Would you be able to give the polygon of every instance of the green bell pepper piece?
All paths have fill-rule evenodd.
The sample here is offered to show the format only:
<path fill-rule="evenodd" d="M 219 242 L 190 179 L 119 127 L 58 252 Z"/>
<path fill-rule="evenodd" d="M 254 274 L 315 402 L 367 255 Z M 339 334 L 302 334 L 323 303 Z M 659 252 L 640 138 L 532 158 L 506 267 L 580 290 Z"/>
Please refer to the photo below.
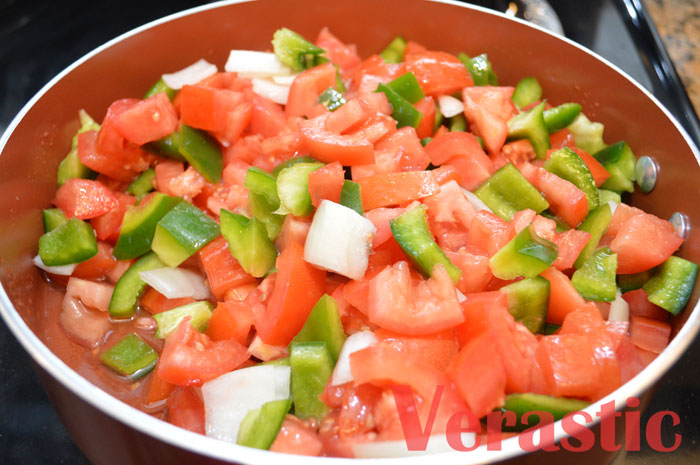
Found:
<path fill-rule="evenodd" d="M 346 101 L 342 93 L 332 87 L 328 87 L 320 96 L 318 102 L 325 106 L 328 110 L 332 112 L 339 108 L 346 103 Z"/>
<path fill-rule="evenodd" d="M 397 122 L 397 127 L 411 126 L 417 128 L 423 116 L 421 112 L 416 109 L 411 103 L 391 88 L 384 84 L 380 83 L 377 88 L 377 92 L 384 92 L 392 109 L 392 116 Z"/>
<path fill-rule="evenodd" d="M 291 389 L 293 398 L 295 415 L 301 419 L 312 418 L 319 420 L 328 412 L 329 407 L 318 397 L 325 389 L 334 367 L 334 362 L 325 342 L 307 342 L 303 343 L 292 343 L 290 347 Z"/>
<path fill-rule="evenodd" d="M 568 147 L 564 147 L 554 152 L 544 164 L 544 168 L 548 171 L 570 182 L 580 189 L 586 195 L 589 212 L 598 207 L 599 203 L 599 198 L 598 189 L 595 180 L 588 167 L 578 154 Z"/>
<path fill-rule="evenodd" d="M 146 150 L 154 154 L 163 156 L 180 161 L 186 162 L 187 161 L 183 155 L 179 152 L 180 144 L 180 131 L 178 130 L 156 141 L 148 143 L 143 146 Z"/>
<path fill-rule="evenodd" d="M 591 152 L 596 159 L 602 164 L 610 174 L 610 176 L 601 187 L 619 193 L 623 191 L 630 192 L 634 192 L 635 170 L 636 158 L 630 147 L 624 141 L 620 141 L 605 148 L 597 152 Z"/>
<path fill-rule="evenodd" d="M 539 276 L 532 278 L 527 278 L 505 286 L 499 289 L 507 295 L 508 305 L 508 310 L 513 316 L 515 320 L 520 322 L 533 333 L 537 333 L 541 332 L 544 326 L 549 304 L 550 285 L 549 281 Z"/>
<path fill-rule="evenodd" d="M 506 396 L 505 403 L 503 407 L 503 411 L 510 411 L 515 413 L 517 418 L 515 427 L 504 427 L 516 431 L 520 431 L 532 426 L 540 422 L 538 415 L 534 414 L 529 416 L 527 424 L 523 422 L 522 418 L 526 413 L 540 411 L 548 412 L 553 415 L 555 422 L 561 419 L 568 413 L 581 410 L 588 406 L 588 402 L 576 399 L 557 397 L 531 393 L 517 393 Z"/>
<path fill-rule="evenodd" d="M 134 333 L 129 333 L 116 344 L 100 355 L 100 361 L 106 366 L 110 368 L 119 374 L 135 380 L 142 377 L 150 372 L 155 366 L 158 358 L 158 354 L 153 348 Z"/>
<path fill-rule="evenodd" d="M 277 177 L 283 169 L 288 168 L 296 164 L 301 163 L 318 163 L 319 161 L 310 156 L 296 156 L 283 161 L 276 165 L 271 172 L 272 176 Z"/>
<path fill-rule="evenodd" d="M 528 139 L 531 143 L 537 158 L 544 159 L 547 151 L 550 147 L 549 133 L 545 124 L 543 113 L 545 106 L 545 100 L 538 105 L 526 112 L 522 112 L 508 120 L 508 140 Z"/>
<path fill-rule="evenodd" d="M 184 318 L 191 317 L 190 324 L 197 330 L 201 332 L 205 331 L 212 314 L 213 308 L 213 304 L 207 301 L 197 301 L 181 306 L 153 315 L 153 317 L 159 325 L 155 333 L 156 338 L 164 339 L 177 328 Z"/>
<path fill-rule="evenodd" d="M 155 170 L 152 168 L 150 168 L 140 174 L 127 188 L 126 193 L 133 195 L 138 199 L 139 199 L 154 189 L 153 185 L 153 181 L 155 178 Z"/>
<path fill-rule="evenodd" d="M 560 325 L 545 323 L 543 330 L 543 334 L 548 335 L 556 334 L 557 332 L 561 327 Z"/>
<path fill-rule="evenodd" d="M 379 54 L 383 60 L 387 63 L 399 63 L 403 61 L 406 45 L 406 41 L 402 37 L 398 36 L 393 39 L 385 49 Z"/>
<path fill-rule="evenodd" d="M 100 127 L 85 111 L 81 109 L 79 115 L 81 126 L 72 139 L 71 149 L 65 158 L 59 164 L 57 172 L 57 183 L 59 187 L 65 183 L 69 179 L 73 178 L 94 179 L 98 174 L 93 171 L 81 162 L 78 153 L 78 135 L 84 132 L 91 130 L 99 131 Z"/>
<path fill-rule="evenodd" d="M 656 269 L 648 270 L 639 273 L 631 274 L 617 274 L 617 285 L 622 293 L 635 290 L 642 288 L 644 284 L 652 278 Z"/>
<path fill-rule="evenodd" d="M 274 441 L 280 429 L 286 415 L 290 410 L 292 403 L 291 399 L 284 399 L 265 403 L 259 408 L 249 411 L 242 421 L 239 430 L 237 438 L 237 444 L 244 446 L 265 450 L 268 450 Z"/>
<path fill-rule="evenodd" d="M 417 205 L 391 220 L 390 227 L 394 238 L 408 257 L 424 275 L 431 276 L 435 265 L 442 264 L 454 283 L 458 282 L 463 272 L 450 261 L 444 252 L 434 240 L 430 231 L 426 216 L 426 205 Z"/>
<path fill-rule="evenodd" d="M 599 194 L 600 204 L 607 203 L 610 201 L 617 203 L 622 203 L 621 195 L 617 192 L 611 190 L 599 188 Z"/>
<path fill-rule="evenodd" d="M 617 264 L 617 254 L 613 253 L 607 246 L 598 250 L 589 258 L 584 262 L 583 266 L 576 270 L 571 279 L 571 283 L 582 296 L 589 300 L 609 302 L 615 300 L 617 289 L 616 278 Z"/>
<path fill-rule="evenodd" d="M 42 220 L 45 232 L 47 233 L 66 223 L 68 220 L 62 210 L 58 208 L 54 208 L 50 209 L 46 209 L 42 210 Z"/>
<path fill-rule="evenodd" d="M 220 234 L 219 227 L 216 221 L 212 219 L 203 211 L 186 201 L 181 201 L 164 216 L 157 224 L 152 244 L 152 249 L 167 266 L 176 267 Z"/>
<path fill-rule="evenodd" d="M 313 308 L 300 332 L 293 338 L 292 343 L 315 342 L 324 342 L 335 362 L 337 360 L 346 338 L 340 315 L 337 300 L 325 293 L 317 302 Z"/>
<path fill-rule="evenodd" d="M 255 277 L 265 276 L 275 265 L 277 256 L 277 250 L 268 235 L 265 225 L 255 217 L 250 218 L 221 209 L 220 213 L 221 231 L 229 246 L 229 250 L 246 272 Z"/>
<path fill-rule="evenodd" d="M 321 60 L 316 59 L 326 51 L 318 47 L 305 39 L 299 34 L 286 28 L 281 28 L 274 33 L 272 42 L 274 53 L 280 61 L 291 68 L 295 71 L 302 71 L 319 64 Z"/>
<path fill-rule="evenodd" d="M 558 249 L 557 245 L 545 239 L 538 237 L 532 225 L 524 229 L 490 258 L 490 268 L 495 277 L 505 280 L 514 279 L 520 276 L 528 278 L 533 278 L 549 267 L 556 259 L 558 255 Z"/>
<path fill-rule="evenodd" d="M 541 99 L 543 91 L 537 79 L 533 77 L 525 77 L 517 83 L 513 92 L 511 99 L 518 108 L 524 108 Z"/>
<path fill-rule="evenodd" d="M 606 147 L 603 138 L 604 124 L 597 122 L 593 122 L 588 119 L 584 113 L 580 113 L 567 128 L 573 134 L 576 146 L 591 154 L 595 153 Z"/>
<path fill-rule="evenodd" d="M 459 53 L 458 57 L 469 71 L 476 86 L 484 86 L 489 85 L 498 86 L 498 79 L 488 58 L 486 53 L 481 54 L 471 58 L 464 53 Z"/>
<path fill-rule="evenodd" d="M 675 256 L 671 256 L 662 264 L 656 274 L 649 280 L 642 287 L 647 294 L 650 302 L 663 308 L 675 316 L 684 308 L 691 296 L 698 273 L 698 265 L 682 258 Z"/>
<path fill-rule="evenodd" d="M 342 205 L 352 209 L 361 215 L 364 215 L 361 193 L 361 187 L 359 183 L 347 180 L 345 180 L 341 189 L 339 203 Z"/>
<path fill-rule="evenodd" d="M 574 265 L 577 269 L 582 267 L 587 260 L 592 256 L 597 248 L 600 241 L 607 228 L 612 217 L 612 212 L 609 204 L 604 203 L 589 213 L 585 220 L 581 224 L 578 229 L 590 233 L 590 238 L 588 242 L 581 251 Z"/>
<path fill-rule="evenodd" d="M 109 312 L 112 317 L 121 318 L 129 318 L 135 313 L 140 295 L 146 287 L 146 283 L 140 278 L 139 272 L 165 267 L 165 265 L 158 257 L 155 253 L 151 252 L 142 257 L 130 266 L 120 278 L 115 286 L 109 305 Z"/>
<path fill-rule="evenodd" d="M 130 206 L 125 213 L 118 239 L 113 251 L 114 256 L 120 260 L 131 259 L 142 255 L 150 250 L 158 222 L 173 208 L 181 202 L 181 198 L 169 196 L 158 192 L 151 197 L 135 206 Z"/>
<path fill-rule="evenodd" d="M 59 266 L 82 262 L 92 257 L 97 254 L 97 242 L 93 228 L 87 223 L 76 218 L 71 219 L 47 233 L 43 234 L 39 239 L 38 254 L 45 265 L 50 266 Z"/>
<path fill-rule="evenodd" d="M 536 188 L 530 184 L 517 168 L 509 163 L 498 170 L 483 184 L 474 192 L 494 213 L 508 221 L 519 211 L 528 208 L 540 213 L 549 208 L 549 204 Z"/>
<path fill-rule="evenodd" d="M 171 102 L 177 93 L 177 90 L 171 88 L 164 82 L 161 77 L 146 93 L 143 98 L 146 99 L 159 93 L 164 92 L 168 98 Z"/>
<path fill-rule="evenodd" d="M 269 238 L 273 241 L 281 230 L 284 219 L 284 215 L 274 214 L 280 207 L 280 201 L 277 192 L 276 178 L 263 170 L 255 167 L 250 167 L 247 173 L 245 181 L 245 186 L 249 191 L 249 205 L 252 215 L 257 218 L 265 224 Z"/>
<path fill-rule="evenodd" d="M 393 90 L 410 103 L 414 104 L 426 97 L 413 72 L 408 72 L 387 83 L 386 86 Z"/>
<path fill-rule="evenodd" d="M 213 184 L 217 184 L 221 178 L 223 166 L 221 150 L 216 140 L 204 131 L 200 131 L 183 124 L 180 129 L 179 136 L 179 145 L 178 150 L 188 163 L 196 169 L 205 179 Z"/>
<path fill-rule="evenodd" d="M 275 212 L 282 215 L 290 213 L 296 216 L 307 216 L 313 212 L 313 207 L 308 189 L 308 177 L 310 173 L 325 165 L 321 163 L 298 163 L 280 171 L 276 180 L 277 193 L 280 200 L 280 208 Z"/>
<path fill-rule="evenodd" d="M 467 127 L 467 123 L 466 119 L 463 114 L 458 114 L 449 119 L 449 132 L 466 132 Z"/>
<path fill-rule="evenodd" d="M 580 104 L 574 103 L 565 103 L 553 108 L 544 110 L 543 115 L 546 127 L 549 133 L 556 132 L 565 128 L 573 122 L 580 113 L 582 108 Z"/>

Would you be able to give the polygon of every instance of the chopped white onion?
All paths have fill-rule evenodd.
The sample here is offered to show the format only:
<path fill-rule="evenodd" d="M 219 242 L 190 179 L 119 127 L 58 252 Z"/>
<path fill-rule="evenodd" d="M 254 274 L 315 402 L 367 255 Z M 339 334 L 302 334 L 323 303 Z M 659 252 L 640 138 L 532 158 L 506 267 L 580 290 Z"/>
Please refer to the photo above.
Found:
<path fill-rule="evenodd" d="M 263 361 L 267 361 L 288 356 L 287 348 L 284 346 L 277 346 L 268 344 L 262 341 L 259 335 L 256 335 L 248 349 L 251 355 Z"/>
<path fill-rule="evenodd" d="M 269 99 L 274 102 L 279 104 L 286 105 L 290 89 L 290 86 L 280 85 L 266 79 L 254 78 L 252 80 L 253 91 L 259 95 Z"/>
<path fill-rule="evenodd" d="M 277 84 L 288 86 L 291 86 L 294 80 L 298 74 L 292 74 L 294 75 L 284 76 L 274 76 L 272 77 L 272 81 Z"/>
<path fill-rule="evenodd" d="M 337 273 L 352 279 L 361 279 L 364 275 L 368 265 L 368 260 L 372 242 L 376 229 L 372 222 L 352 209 L 328 200 L 323 200 L 315 214 L 306 240 L 304 252 L 304 261 Z"/>
<path fill-rule="evenodd" d="M 166 85 L 171 88 L 177 90 L 181 89 L 183 86 L 195 84 L 206 78 L 215 74 L 218 70 L 216 65 L 210 63 L 203 59 L 200 60 L 189 66 L 183 69 L 173 73 L 163 74 L 162 78 Z"/>
<path fill-rule="evenodd" d="M 293 73 L 292 69 L 280 61 L 274 53 L 244 50 L 231 50 L 225 66 L 226 72 L 237 72 L 240 76 L 249 78 L 258 77 L 287 76 Z"/>
<path fill-rule="evenodd" d="M 462 190 L 467 199 L 477 211 L 485 210 L 492 213 L 492 210 L 479 198 L 474 194 L 466 189 L 462 188 Z"/>
<path fill-rule="evenodd" d="M 612 214 L 614 214 L 618 205 L 618 203 L 612 200 L 611 200 L 607 202 L 609 206 Z"/>
<path fill-rule="evenodd" d="M 162 267 L 162 268 L 139 272 L 139 275 L 142 280 L 169 299 L 187 297 L 191 297 L 196 300 L 200 300 L 205 299 L 211 296 L 209 288 L 200 274 L 179 268 Z"/>
<path fill-rule="evenodd" d="M 462 101 L 454 97 L 447 95 L 443 95 L 438 97 L 438 101 L 440 110 L 444 117 L 449 118 L 455 116 L 464 112 L 464 105 Z"/>
<path fill-rule="evenodd" d="M 608 317 L 608 321 L 618 321 L 625 322 L 629 321 L 629 306 L 626 300 L 622 298 L 621 292 L 618 289 L 615 300 L 612 301 L 610 305 L 610 309 Z"/>
<path fill-rule="evenodd" d="M 71 277 L 68 282 L 66 288 L 66 295 L 77 298 L 86 306 L 103 312 L 107 312 L 109 308 L 109 304 L 114 290 L 114 286 L 109 284 L 97 282 Z"/>
<path fill-rule="evenodd" d="M 218 439 L 235 443 L 237 438 L 241 422 L 249 411 L 260 407 L 267 402 L 286 399 L 290 397 L 290 371 L 290 366 L 259 365 L 230 372 L 203 384 L 202 389 L 202 394 L 205 410 L 205 425 L 206 435 Z"/>
<path fill-rule="evenodd" d="M 40 256 L 38 255 L 34 257 L 33 262 L 36 266 L 45 271 L 52 274 L 66 276 L 70 276 L 73 272 L 77 266 L 77 263 L 70 264 L 66 265 L 56 266 L 49 266 L 44 264 Z"/>
<path fill-rule="evenodd" d="M 338 360 L 334 369 L 331 380 L 331 385 L 334 386 L 344 384 L 353 380 L 351 370 L 349 357 L 353 353 L 373 345 L 377 342 L 376 336 L 370 331 L 361 331 L 351 335 L 346 339 L 339 355 Z"/>
<path fill-rule="evenodd" d="M 409 451 L 406 440 L 400 440 L 358 443 L 352 445 L 353 452 L 356 458 L 385 458 L 415 456 L 449 452 L 453 452 L 454 450 L 447 441 L 447 435 L 443 433 L 430 436 L 425 450 Z M 471 447 L 475 444 L 476 436 L 474 432 L 461 432 L 461 438 L 462 444 L 466 447 Z"/>

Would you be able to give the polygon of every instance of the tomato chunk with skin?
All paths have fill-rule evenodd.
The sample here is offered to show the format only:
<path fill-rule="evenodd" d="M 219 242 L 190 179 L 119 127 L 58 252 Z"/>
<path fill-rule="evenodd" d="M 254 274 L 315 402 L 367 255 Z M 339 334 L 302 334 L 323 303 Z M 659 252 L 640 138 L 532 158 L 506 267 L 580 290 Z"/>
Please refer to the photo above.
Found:
<path fill-rule="evenodd" d="M 333 63 L 339 66 L 342 74 L 349 77 L 354 69 L 362 62 L 358 55 L 354 45 L 347 45 L 329 31 L 326 26 L 320 31 L 315 44 L 326 51 L 325 56 Z"/>
<path fill-rule="evenodd" d="M 198 332 L 190 323 L 190 317 L 186 317 L 179 325 L 166 339 L 164 347 L 159 360 L 159 375 L 164 381 L 181 386 L 201 385 L 203 383 L 235 369 L 245 362 L 249 357 L 247 349 L 234 339 L 213 342 L 207 335 Z"/>
<path fill-rule="evenodd" d="M 265 311 L 255 312 L 255 325 L 259 335 L 264 342 L 271 345 L 279 345 L 286 346 L 301 329 L 313 307 L 325 291 L 326 272 L 311 265 L 303 260 L 304 248 L 299 243 L 292 241 L 284 249 L 278 257 L 276 262 L 277 274 L 274 287 Z"/>
<path fill-rule="evenodd" d="M 254 317 L 251 307 L 246 302 L 232 301 L 226 301 L 224 302 L 219 302 L 213 312 L 207 326 L 206 335 L 215 341 L 234 339 L 242 345 L 248 345 L 248 338 L 253 322 Z"/>
<path fill-rule="evenodd" d="M 128 207 L 136 203 L 136 198 L 130 195 L 124 194 L 120 192 L 115 193 L 118 200 L 118 205 L 108 212 L 103 215 L 93 218 L 90 223 L 95 230 L 97 238 L 101 240 L 108 240 L 116 243 L 121 227 L 122 221 Z"/>
<path fill-rule="evenodd" d="M 562 324 L 567 314 L 577 309 L 587 305 L 585 300 L 574 287 L 569 278 L 563 273 L 555 268 L 551 267 L 540 274 L 550 282 L 550 290 L 549 305 L 546 322 L 556 324 Z"/>
<path fill-rule="evenodd" d="M 496 346 L 488 331 L 471 341 L 461 349 L 452 367 L 448 372 L 448 376 L 452 379 L 470 409 L 477 417 L 481 418 L 496 408 L 502 405 L 505 399 L 505 391 L 506 377 L 504 368 Z"/>
<path fill-rule="evenodd" d="M 671 327 L 668 323 L 641 316 L 632 316 L 630 319 L 630 337 L 633 343 L 638 347 L 644 350 L 658 354 L 667 346 L 670 338 Z"/>
<path fill-rule="evenodd" d="M 448 330 L 444 331 L 422 336 L 408 336 L 396 333 L 383 329 L 378 329 L 374 334 L 380 342 L 392 346 L 409 358 L 414 358 L 434 367 L 443 372 L 448 368 L 459 351 L 459 345 L 453 330 Z"/>
<path fill-rule="evenodd" d="M 678 249 L 683 242 L 683 238 L 676 233 L 672 224 L 653 215 L 645 213 L 630 218 L 623 223 L 610 245 L 611 250 L 617 254 L 618 265 L 617 274 L 629 274 L 641 272 L 649 269 L 662 263 Z"/>
<path fill-rule="evenodd" d="M 454 252 L 445 250 L 445 252 L 450 261 L 463 272 L 456 286 L 464 294 L 484 291 L 493 277 L 492 273 L 489 266 L 489 257 L 476 251 L 465 248 Z"/>
<path fill-rule="evenodd" d="M 429 196 L 438 192 L 440 186 L 429 171 L 413 171 L 409 172 L 390 173 L 371 176 L 357 180 L 361 187 L 361 193 L 364 210 L 370 210 L 376 208 L 400 205 Z"/>
<path fill-rule="evenodd" d="M 329 88 L 335 86 L 337 70 L 332 63 L 326 63 L 304 71 L 295 78 L 290 88 L 287 104 L 285 108 L 285 113 L 287 117 L 294 116 L 306 116 L 317 101 L 322 92 Z"/>
<path fill-rule="evenodd" d="M 464 109 L 464 113 L 468 121 L 473 125 L 471 128 L 483 138 L 485 148 L 491 153 L 498 153 L 503 146 L 506 140 L 508 132 L 507 122 L 500 117 L 492 113 L 485 107 L 475 102 L 468 93 L 463 93 Z"/>
<path fill-rule="evenodd" d="M 342 165 L 338 162 L 333 162 L 318 169 L 312 172 L 308 176 L 308 190 L 314 207 L 318 207 L 322 200 L 326 199 L 338 203 L 345 178 L 345 173 Z"/>
<path fill-rule="evenodd" d="M 390 267 L 387 267 L 371 280 L 369 286 L 369 318 L 371 322 L 385 329 L 408 335 L 426 335 L 455 327 L 465 320 L 456 297 L 455 287 L 444 268 L 440 264 L 433 268 L 433 277 L 414 283 L 407 262 L 400 262 Z"/>
<path fill-rule="evenodd" d="M 93 218 L 106 214 L 119 205 L 119 201 L 113 192 L 106 186 L 98 181 L 77 178 L 73 178 L 68 180 L 58 189 L 54 203 L 57 207 L 61 209 L 67 218 L 75 217 L 82 220 Z"/>
<path fill-rule="evenodd" d="M 489 211 L 482 210 L 477 212 L 469 227 L 468 234 L 468 241 L 470 245 L 477 247 L 485 252 L 490 256 L 492 256 L 514 237 L 515 233 L 512 225 Z"/>
<path fill-rule="evenodd" d="M 167 401 L 168 413 L 168 421 L 174 425 L 195 433 L 201 434 L 205 434 L 205 411 L 203 401 L 193 388 L 189 387 L 178 387 L 174 388 Z"/>
<path fill-rule="evenodd" d="M 153 288 L 149 288 L 139 300 L 141 307 L 151 314 L 155 314 L 164 312 L 180 306 L 195 302 L 193 298 L 189 297 L 175 298 L 170 299 L 166 297 Z"/>
<path fill-rule="evenodd" d="M 542 336 L 537 352 L 537 359 L 554 396 L 577 397 L 588 399 L 595 399 L 599 389 L 601 373 L 599 365 L 595 361 L 595 353 L 593 345 L 588 337 L 580 334 L 568 334 L 564 335 Z"/>
<path fill-rule="evenodd" d="M 232 255 L 229 249 L 228 244 L 224 238 L 220 236 L 209 243 L 200 250 L 198 254 L 205 272 L 207 276 L 210 288 L 215 296 L 220 299 L 232 288 L 245 284 L 255 282 L 255 278 L 244 271 L 242 267 Z"/>
<path fill-rule="evenodd" d="M 473 86 L 473 81 L 471 75 L 462 62 L 455 56 L 445 52 L 439 51 L 427 51 L 420 53 L 414 53 L 408 54 L 405 58 L 405 70 L 414 74 L 425 94 L 429 96 L 434 96 L 454 93 L 468 86 Z"/>
<path fill-rule="evenodd" d="M 259 134 L 265 137 L 272 137 L 282 132 L 285 127 L 286 119 L 284 111 L 282 107 L 268 99 L 254 93 L 252 110 L 250 120 L 250 132 L 253 134 Z"/>
<path fill-rule="evenodd" d="M 118 115 L 114 121 L 114 128 L 127 140 L 138 145 L 158 140 L 170 134 L 177 129 L 178 117 L 172 104 L 164 92 L 162 92 L 140 101 Z"/>
<path fill-rule="evenodd" d="M 352 135 L 341 135 L 330 131 L 325 128 L 326 114 L 303 122 L 300 126 L 300 130 L 303 141 L 311 156 L 326 163 L 337 161 L 346 166 L 370 164 L 375 163 L 374 149 L 372 143 L 362 136 Z"/>

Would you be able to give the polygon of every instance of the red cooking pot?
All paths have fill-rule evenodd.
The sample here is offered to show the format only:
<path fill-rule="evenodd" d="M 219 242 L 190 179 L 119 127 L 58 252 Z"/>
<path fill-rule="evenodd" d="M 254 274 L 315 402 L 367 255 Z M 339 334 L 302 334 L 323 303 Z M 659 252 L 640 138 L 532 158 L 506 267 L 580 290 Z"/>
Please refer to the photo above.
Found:
<path fill-rule="evenodd" d="M 250 449 L 187 432 L 148 415 L 108 395 L 77 372 L 87 373 L 80 355 L 62 333 L 49 309 L 60 304 L 61 291 L 48 284 L 32 263 L 42 229 L 40 210 L 50 204 L 56 189 L 55 172 L 77 128 L 76 111 L 82 107 L 100 121 L 111 101 L 141 94 L 145 83 L 155 82 L 164 70 L 178 70 L 202 57 L 222 67 L 230 49 L 268 50 L 272 33 L 283 25 L 311 38 L 325 25 L 341 38 L 356 43 L 361 57 L 374 53 L 399 34 L 437 50 L 486 52 L 496 66 L 501 83 L 514 83 L 523 76 L 536 75 L 552 102 L 577 101 L 592 120 L 604 122 L 607 141 L 624 140 L 639 153 L 653 157 L 661 168 L 659 180 L 651 194 L 634 193 L 630 202 L 665 219 L 680 211 L 692 222 L 700 222 L 700 155 L 681 126 L 651 94 L 611 64 L 574 43 L 529 24 L 491 11 L 452 2 L 432 2 L 417 0 L 359 0 L 330 4 L 322 0 L 261 0 L 247 2 L 226 2 L 204 6 L 159 20 L 118 37 L 79 60 L 47 84 L 19 113 L 0 140 L 0 243 L 0 311 L 5 322 L 36 363 L 44 386 L 72 437 L 90 460 L 97 464 L 302 463 L 331 463 L 342 459 L 300 457 Z M 666 350 L 630 382 L 584 410 L 594 418 L 601 405 L 611 402 L 620 410 L 631 397 L 647 397 L 651 388 L 684 352 L 699 330 L 698 285 L 686 309 L 672 321 L 674 337 Z M 566 452 L 525 454 L 515 437 L 504 441 L 499 451 L 452 452 L 439 455 L 443 463 L 479 463 L 515 459 L 521 462 L 568 461 L 603 462 L 611 455 L 597 446 L 584 455 Z M 691 228 L 679 256 L 700 263 L 700 235 Z M 556 440 L 566 437 L 559 423 L 555 427 Z M 401 461 L 423 463 L 426 457 L 416 457 Z M 383 464 L 379 458 L 365 461 Z"/>

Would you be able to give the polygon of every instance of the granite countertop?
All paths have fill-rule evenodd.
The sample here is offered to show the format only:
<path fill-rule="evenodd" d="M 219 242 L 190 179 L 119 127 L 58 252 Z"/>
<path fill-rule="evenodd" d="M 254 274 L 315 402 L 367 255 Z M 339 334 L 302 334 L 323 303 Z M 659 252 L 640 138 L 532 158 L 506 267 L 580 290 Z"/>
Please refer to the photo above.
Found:
<path fill-rule="evenodd" d="M 700 114 L 700 0 L 644 0 L 644 4 L 652 18 L 678 73 L 686 87 L 687 92 L 696 110 Z"/>

